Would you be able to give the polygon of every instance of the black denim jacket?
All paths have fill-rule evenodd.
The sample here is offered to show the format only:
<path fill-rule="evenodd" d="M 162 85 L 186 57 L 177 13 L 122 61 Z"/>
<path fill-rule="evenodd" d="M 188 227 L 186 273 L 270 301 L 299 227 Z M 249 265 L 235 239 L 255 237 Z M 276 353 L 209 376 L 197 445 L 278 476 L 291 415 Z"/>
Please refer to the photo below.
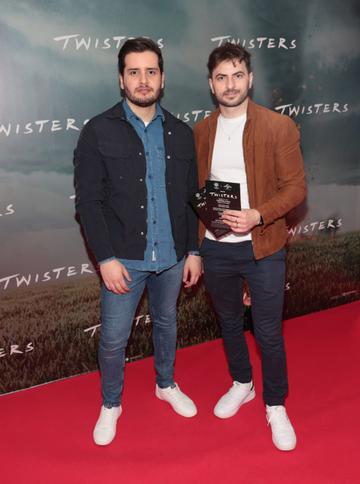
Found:
<path fill-rule="evenodd" d="M 74 155 L 76 200 L 76 207 L 89 246 L 98 262 L 114 256 L 120 258 L 142 260 L 146 247 L 147 223 L 146 218 L 147 214 L 146 173 L 146 161 L 143 145 L 135 130 L 127 120 L 121 102 L 107 111 L 91 119 L 82 130 Z M 179 261 L 188 251 L 198 251 L 198 218 L 189 203 L 190 198 L 198 188 L 197 169 L 192 129 L 163 109 L 165 117 L 164 124 L 164 138 L 166 169 L 165 175 L 167 198 L 176 253 Z"/>

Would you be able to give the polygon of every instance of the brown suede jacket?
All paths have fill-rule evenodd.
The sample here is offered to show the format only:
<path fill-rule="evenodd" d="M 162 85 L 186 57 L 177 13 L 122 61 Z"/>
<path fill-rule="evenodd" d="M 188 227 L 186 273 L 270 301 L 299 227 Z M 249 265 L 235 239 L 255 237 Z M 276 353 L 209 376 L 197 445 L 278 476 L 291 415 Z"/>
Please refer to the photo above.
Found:
<path fill-rule="evenodd" d="M 270 110 L 255 103 L 249 99 L 247 111 L 247 119 L 244 130 L 243 141 L 244 157 L 248 188 L 250 207 L 258 210 L 263 217 L 264 225 L 254 227 L 252 231 L 253 248 L 256 260 L 270 255 L 284 247 L 288 235 L 285 219 L 285 215 L 292 209 L 302 202 L 306 194 L 306 186 L 303 162 L 300 146 L 300 134 L 294 122 L 288 117 Z M 218 117 L 220 112 L 218 108 L 208 117 L 195 125 L 194 130 L 200 187 L 205 186 L 205 180 L 209 178 Z M 204 225 L 200 223 L 200 242 L 203 238 L 205 231 Z"/>

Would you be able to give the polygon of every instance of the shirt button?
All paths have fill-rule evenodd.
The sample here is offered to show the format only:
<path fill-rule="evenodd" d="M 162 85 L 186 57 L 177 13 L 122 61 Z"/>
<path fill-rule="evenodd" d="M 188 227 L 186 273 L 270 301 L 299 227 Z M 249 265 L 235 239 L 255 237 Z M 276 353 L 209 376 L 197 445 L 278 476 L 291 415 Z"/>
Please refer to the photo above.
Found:
<path fill-rule="evenodd" d="M 149 154 L 148 150 L 146 153 L 146 156 L 150 155 Z"/>
<path fill-rule="evenodd" d="M 144 209 L 144 205 L 141 205 L 140 208 L 143 209 Z"/>
<path fill-rule="evenodd" d="M 143 236 L 144 234 L 144 232 L 141 232 L 140 235 Z"/>
<path fill-rule="evenodd" d="M 171 135 L 173 133 L 170 131 L 168 131 L 168 135 Z"/>
<path fill-rule="evenodd" d="M 166 156 L 167 159 L 171 159 L 171 156 L 169 155 Z"/>
<path fill-rule="evenodd" d="M 142 182 L 143 182 L 143 178 L 140 178 L 139 181 Z"/>
<path fill-rule="evenodd" d="M 156 224 L 156 221 L 154 219 L 153 224 Z"/>
<path fill-rule="evenodd" d="M 137 153 L 140 155 L 138 156 L 142 156 L 142 152 Z"/>

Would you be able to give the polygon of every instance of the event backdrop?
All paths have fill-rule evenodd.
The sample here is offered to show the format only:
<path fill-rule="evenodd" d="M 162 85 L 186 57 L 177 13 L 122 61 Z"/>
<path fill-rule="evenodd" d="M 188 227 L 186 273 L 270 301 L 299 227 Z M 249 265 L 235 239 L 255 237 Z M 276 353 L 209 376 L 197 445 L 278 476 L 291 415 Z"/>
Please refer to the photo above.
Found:
<path fill-rule="evenodd" d="M 289 216 L 289 242 L 285 318 L 345 303 L 360 298 L 360 275 L 359 262 L 360 238 L 359 98 L 359 2 L 355 0 L 224 0 L 220 1 L 190 0 L 38 0 L 20 1 L 0 0 L 0 219 L 1 241 L 0 264 L 1 324 L 0 345 L 0 391 L 4 393 L 95 369 L 97 365 L 96 348 L 100 326 L 98 301 L 99 279 L 87 253 L 74 211 L 73 152 L 81 129 L 88 119 L 120 100 L 116 65 L 118 49 L 128 37 L 143 35 L 153 38 L 162 49 L 165 60 L 166 88 L 163 105 L 190 126 L 207 116 L 213 107 L 207 84 L 206 63 L 209 52 L 227 40 L 247 47 L 253 55 L 255 85 L 253 97 L 256 101 L 294 119 L 301 130 L 303 151 L 309 188 L 307 201 Z M 202 286 L 196 292 L 182 292 L 179 307 L 179 347 L 212 339 L 220 334 Z M 127 358 L 134 360 L 151 354 L 151 324 L 144 299 L 135 320 Z"/>

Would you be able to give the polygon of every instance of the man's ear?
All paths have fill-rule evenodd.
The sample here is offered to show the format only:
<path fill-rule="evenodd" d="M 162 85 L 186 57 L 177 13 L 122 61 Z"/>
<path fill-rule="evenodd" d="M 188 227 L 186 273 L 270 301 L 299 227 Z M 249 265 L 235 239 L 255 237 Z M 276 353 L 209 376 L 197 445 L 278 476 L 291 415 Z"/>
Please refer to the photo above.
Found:
<path fill-rule="evenodd" d="M 119 76 L 119 80 L 121 89 L 124 90 L 124 86 L 123 77 L 120 73 Z"/>
<path fill-rule="evenodd" d="M 208 80 L 210 89 L 213 95 L 214 93 L 215 95 L 214 90 L 212 80 L 210 77 Z"/>
<path fill-rule="evenodd" d="M 250 72 L 249 77 L 249 89 L 251 89 L 253 85 L 253 74 L 254 73 Z"/>

